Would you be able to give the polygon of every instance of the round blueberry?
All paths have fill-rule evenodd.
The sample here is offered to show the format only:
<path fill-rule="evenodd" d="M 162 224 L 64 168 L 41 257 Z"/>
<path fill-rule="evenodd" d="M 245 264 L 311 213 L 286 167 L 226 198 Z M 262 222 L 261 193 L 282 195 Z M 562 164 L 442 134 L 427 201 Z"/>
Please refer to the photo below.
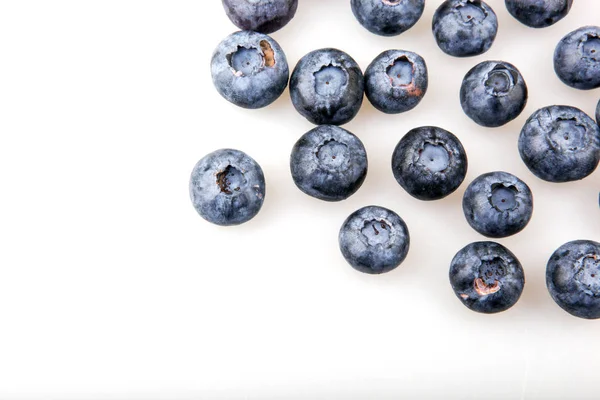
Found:
<path fill-rule="evenodd" d="M 563 37 L 556 47 L 554 55 L 554 68 L 557 75 L 565 84 L 574 88 L 585 90 L 593 89 L 600 87 L 600 27 L 592 26 L 586 26 L 576 30 Z"/>
<path fill-rule="evenodd" d="M 479 55 L 484 53 L 493 45 L 498 29 L 498 23 L 496 15 L 490 6 L 481 0 L 446 0 L 436 11 L 433 18 L 433 32 L 438 45 L 447 54 L 457 57 L 466 57 Z"/>
<path fill-rule="evenodd" d="M 569 12 L 572 6 L 573 0 L 505 0 L 506 7 L 511 15 L 523 24 L 533 28 L 543 28 L 551 26 L 565 17 Z"/>
<path fill-rule="evenodd" d="M 197 163 L 192 172 L 190 182 L 190 196 L 194 207 L 203 218 L 212 223 L 225 226 L 242 224 L 253 218 L 261 209 L 265 195 L 265 181 L 262 169 L 253 159 L 243 152 L 231 149 L 221 149 L 206 155 Z"/>
<path fill-rule="evenodd" d="M 217 90 L 223 97 L 232 103 L 241 107 L 252 109 L 264 107 L 270 104 L 280 96 L 287 86 L 289 75 L 289 70 L 285 54 L 276 41 L 266 35 L 250 31 L 241 31 L 232 34 L 220 43 L 213 54 L 211 64 L 212 79 Z"/>
<path fill-rule="evenodd" d="M 401 113 L 412 109 L 418 105 L 426 93 L 428 85 L 428 73 L 426 64 L 424 59 L 416 53 L 400 50 L 388 50 L 377 56 L 365 71 L 365 94 L 373 106 L 384 113 L 391 114 Z"/>
<path fill-rule="evenodd" d="M 465 114 L 478 124 L 487 127 L 498 127 L 504 125 L 519 116 L 527 104 L 528 92 L 526 84 L 521 74 L 516 67 L 509 63 L 501 61 L 485 61 L 477 65 L 468 72 L 463 80 L 460 92 L 461 105 Z"/>
<path fill-rule="evenodd" d="M 468 164 L 466 153 L 459 139 L 451 133 L 441 128 L 428 126 L 412 129 L 402 138 L 394 150 L 392 158 L 392 171 L 397 182 L 412 196 L 420 200 L 435 200 L 443 198 L 454 192 L 464 180 L 466 175 Z"/>
<path fill-rule="evenodd" d="M 339 243 L 341 251 L 348 263 L 358 271 L 371 274 L 379 274 L 388 272 L 396 268 L 406 257 L 409 250 L 410 241 L 408 229 L 404 221 L 394 212 L 386 208 L 375 206 L 368 206 L 358 210 L 349 216 L 343 224 L 339 233 Z"/>
<path fill-rule="evenodd" d="M 303 57 L 296 66 L 292 74 L 290 82 L 290 93 L 293 104 L 297 111 L 311 122 L 318 125 L 324 124 L 341 125 L 346 123 L 353 119 L 358 112 L 362 104 L 364 91 L 364 81 L 362 72 L 356 61 L 347 54 L 337 49 L 328 48 L 313 51 Z"/>
<path fill-rule="evenodd" d="M 525 282 L 524 271 L 517 257 L 505 247 L 497 243 L 489 241 L 470 243 L 456 254 L 451 263 L 449 276 L 451 285 L 458 299 L 468 308 L 473 311 L 489 314 L 505 311 L 517 303 L 522 293 Z"/>
<path fill-rule="evenodd" d="M 463 212 L 470 226 L 484 236 L 495 238 L 501 238 L 513 235 L 524 229 L 531 219 L 533 211 L 533 198 L 530 188 L 522 181 L 514 175 L 504 172 L 494 172 L 481 175 L 470 184 L 464 194 L 463 201 Z"/>
<path fill-rule="evenodd" d="M 591 174 L 597 167 L 600 160 L 600 129 L 593 119 L 577 108 L 568 106 L 549 106 L 536 111 L 526 122 L 520 134 L 518 144 L 521 157 L 531 172 L 541 179 L 551 182 L 566 182 L 580 180 Z"/>
<path fill-rule="evenodd" d="M 236 26 L 243 30 L 249 30 L 264 33 L 272 33 L 284 27 L 294 16 L 296 12 L 298 4 L 298 0 L 222 0 L 223 5 L 227 15 Z"/>
<path fill-rule="evenodd" d="M 394 36 L 406 31 L 412 27 L 420 18 L 423 13 L 425 4 L 425 0 L 351 0 L 351 5 L 354 15 L 361 25 L 373 33 L 384 36 Z"/>
<path fill-rule="evenodd" d="M 304 134 L 295 144 L 292 151 L 290 161 L 291 174 L 296 185 L 303 192 L 313 197 L 327 201 L 340 201 L 348 198 L 358 190 L 364 181 L 367 173 L 367 157 L 365 149 L 360 139 L 350 132 L 339 127 L 330 125 L 321 125 Z"/>
<path fill-rule="evenodd" d="M 549 292 L 556 303 L 567 312 L 577 317 L 589 319 L 600 319 L 600 243 L 588 240 L 578 240 L 564 244 L 555 251 L 548 262 L 546 272 L 546 281 Z"/>

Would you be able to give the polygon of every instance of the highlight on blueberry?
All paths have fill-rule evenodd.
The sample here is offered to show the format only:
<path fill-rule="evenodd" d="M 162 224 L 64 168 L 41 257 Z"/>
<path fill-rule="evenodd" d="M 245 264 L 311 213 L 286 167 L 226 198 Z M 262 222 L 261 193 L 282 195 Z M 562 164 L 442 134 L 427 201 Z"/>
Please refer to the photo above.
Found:
<path fill-rule="evenodd" d="M 243 30 L 249 30 L 268 34 L 276 31 L 287 25 L 289 21 L 293 18 L 296 12 L 298 4 L 298 0 L 222 0 L 226 13 L 230 20 L 238 27 Z"/>
<path fill-rule="evenodd" d="M 250 220 L 260 211 L 265 197 L 265 181 L 262 169 L 254 160 L 242 151 L 231 149 L 222 149 L 213 152 L 202 158 L 195 166 L 191 175 L 189 187 L 191 200 L 195 209 L 203 218 L 212 223 L 225 226 L 241 224 Z"/>
<path fill-rule="evenodd" d="M 451 56 L 460 57 L 468 57 L 482 54 L 489 50 L 493 43 L 497 34 L 498 22 L 496 14 L 488 4 L 480 0 L 446 0 L 439 7 L 434 14 L 432 26 L 434 36 L 440 49 Z"/>
<path fill-rule="evenodd" d="M 392 160 L 392 171 L 397 182 L 412 196 L 420 200 L 435 200 L 443 198 L 454 192 L 463 182 L 467 173 L 468 163 L 466 153 L 459 139 L 453 134 L 439 127 L 426 126 L 412 129 L 400 140 L 393 153 Z"/>
<path fill-rule="evenodd" d="M 525 82 L 519 70 L 512 64 L 501 61 L 483 61 L 473 68 L 465 75 L 460 91 L 460 99 L 463 110 L 473 121 L 482 126 L 489 127 L 498 127 L 504 125 L 518 117 L 525 107 L 528 99 L 528 90 Z"/>
<path fill-rule="evenodd" d="M 361 25 L 373 33 L 384 36 L 394 36 L 406 31 L 412 27 L 420 18 L 423 13 L 425 4 L 425 0 L 351 0 L 351 8 L 356 18 Z"/>
<path fill-rule="evenodd" d="M 250 31 L 240 31 L 230 35 L 219 44 L 213 54 L 211 64 L 211 70 L 213 82 L 219 93 L 230 102 L 241 107 L 252 109 L 264 107 L 275 101 L 283 92 L 287 86 L 289 75 L 289 70 L 285 54 L 277 42 L 267 35 Z"/>
<path fill-rule="evenodd" d="M 546 272 L 546 280 L 548 291 L 555 302 L 563 309 L 574 316 L 587 319 L 600 319 L 600 243 L 589 240 L 575 240 L 567 243 L 558 248 L 548 260 Z"/>
<path fill-rule="evenodd" d="M 520 22 L 527 26 L 534 28 L 543 28 L 548 27 L 556 23 L 565 17 L 569 12 L 572 6 L 573 0 L 505 0 L 505 4 L 510 14 Z"/>
<path fill-rule="evenodd" d="M 377 56 L 367 68 L 365 72 L 365 94 L 373 106 L 384 113 L 393 114 L 408 111 L 416 107 L 425 95 L 428 87 L 428 73 L 425 60 L 417 54 L 409 51 L 397 50 L 388 50 Z"/>
<path fill-rule="evenodd" d="M 290 159 L 291 174 L 295 184 L 303 192 L 313 197 L 327 201 L 340 201 L 346 199 L 356 192 L 364 182 L 367 172 L 368 165 L 366 151 L 360 139 L 350 132 L 340 127 L 329 125 L 321 125 L 304 134 L 296 143 L 293 148 Z"/>
<path fill-rule="evenodd" d="M 600 87 L 600 27 L 594 26 L 585 26 L 574 31 L 563 37 L 556 47 L 554 55 L 554 68 L 557 75 L 564 83 L 571 87 L 583 90 L 588 90 Z"/>
<path fill-rule="evenodd" d="M 523 268 L 515 255 L 502 245 L 491 241 L 470 243 L 458 252 L 451 262 L 449 276 L 451 285 L 458 299 L 469 309 L 476 312 L 490 314 L 505 311 L 517 303 L 523 291 L 525 280 Z"/>
<path fill-rule="evenodd" d="M 543 107 L 536 111 L 526 122 L 520 134 L 518 145 L 521 158 L 533 174 L 541 179 L 551 182 L 566 182 L 580 180 L 590 175 L 597 167 L 600 160 L 600 128 L 593 119 L 579 109 L 569 106 L 555 106 Z"/>
<path fill-rule="evenodd" d="M 404 221 L 394 212 L 386 208 L 375 206 L 368 206 L 360 209 L 349 216 L 343 224 L 339 233 L 339 243 L 342 254 L 349 264 L 358 271 L 371 274 L 387 273 L 399 266 L 408 254 L 410 243 L 409 231 Z"/>

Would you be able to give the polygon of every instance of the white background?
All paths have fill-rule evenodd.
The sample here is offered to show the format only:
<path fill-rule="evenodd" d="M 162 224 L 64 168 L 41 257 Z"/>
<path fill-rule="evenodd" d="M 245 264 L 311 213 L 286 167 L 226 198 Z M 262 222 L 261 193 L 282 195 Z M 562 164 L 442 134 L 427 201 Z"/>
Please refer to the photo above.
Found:
<path fill-rule="evenodd" d="M 487 54 L 466 60 L 449 57 L 438 49 L 431 33 L 431 18 L 440 1 L 428 0 L 424 15 L 414 28 L 398 37 L 384 38 L 369 33 L 354 20 L 348 0 L 301 0 L 296 19 L 273 36 L 286 52 L 291 70 L 301 56 L 318 47 L 336 47 L 350 53 L 364 70 L 373 58 L 389 47 L 416 51 L 426 59 L 430 74 L 430 87 L 422 103 L 412 112 L 389 116 L 376 111 L 366 100 L 358 116 L 345 127 L 363 139 L 369 158 L 369 172 L 363 187 L 347 201 L 331 204 L 308 197 L 295 188 L 289 172 L 289 153 L 295 141 L 313 126 L 293 110 L 287 90 L 271 107 L 254 111 L 240 109 L 223 100 L 212 86 L 209 64 L 213 48 L 234 29 L 217 0 L 1 1 L 0 7 L 0 399 L 294 399 L 385 398 L 597 399 L 600 364 L 600 322 L 573 318 L 554 304 L 545 287 L 545 264 L 554 249 L 573 239 L 600 239 L 598 200 L 600 171 L 578 183 L 550 184 L 535 178 L 520 160 L 516 142 L 521 126 L 533 111 L 549 104 L 570 104 L 593 114 L 600 91 L 577 91 L 562 84 L 553 72 L 552 55 L 559 38 L 582 25 L 599 24 L 600 1 L 576 0 L 570 15 L 553 27 L 534 31 L 510 17 L 501 0 L 490 0 L 501 23 L 495 44 Z M 456 252 L 470 242 L 485 239 L 470 228 L 462 215 L 461 198 L 467 184 L 480 174 L 499 169 L 514 173 L 529 184 L 535 196 L 534 218 L 522 234 L 498 241 L 516 253 L 525 268 L 527 282 L 520 302 L 507 312 L 490 316 L 472 313 L 457 300 L 448 282 L 448 265 Z M 187 184 L 192 167 L 204 154 L 225 146 L 244 150 L 261 164 L 267 180 L 267 197 L 259 216 L 241 227 L 221 228 L 205 222 L 190 205 Z M 438 125 L 455 133 L 464 143 L 470 162 L 467 180 L 456 193 L 439 202 L 419 202 L 404 192 L 391 175 L 390 160 L 394 146 L 408 130 L 421 125 Z M 407 259 L 398 269 L 381 277 L 356 273 L 343 259 L 336 244 L 339 227 L 351 212 L 372 203 L 398 211 L 408 224 L 413 242 Z M 463 115 L 457 95 L 464 74 L 477 63 L 491 58 L 512 62 L 522 71 L 531 95 L 523 115 L 500 129 L 481 128 Z"/>

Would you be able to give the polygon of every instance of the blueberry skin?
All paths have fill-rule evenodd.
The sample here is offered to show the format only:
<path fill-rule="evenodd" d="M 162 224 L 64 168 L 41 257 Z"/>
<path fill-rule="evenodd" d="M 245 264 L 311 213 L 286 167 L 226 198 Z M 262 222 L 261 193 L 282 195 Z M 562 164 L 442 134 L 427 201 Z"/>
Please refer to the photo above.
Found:
<path fill-rule="evenodd" d="M 383 36 L 393 36 L 398 35 L 406 31 L 416 24 L 424 12 L 425 0 L 351 0 L 351 8 L 356 18 L 361 25 L 372 33 Z"/>
<path fill-rule="evenodd" d="M 522 293 L 525 282 L 524 271 L 517 257 L 505 247 L 497 243 L 489 241 L 471 243 L 462 249 L 456 254 L 451 263 L 449 275 L 451 285 L 458 299 L 469 309 L 480 313 L 491 314 L 505 311 L 517 303 Z"/>
<path fill-rule="evenodd" d="M 573 0 L 505 0 L 505 4 L 510 14 L 520 22 L 527 26 L 534 28 L 543 28 L 548 27 L 556 23 L 565 17 L 569 12 L 572 6 Z"/>
<path fill-rule="evenodd" d="M 466 153 L 459 139 L 451 133 L 439 127 L 427 126 L 413 129 L 406 134 L 397 145 L 392 156 L 392 171 L 397 182 L 412 196 L 420 200 L 435 200 L 443 198 L 454 192 L 463 182 L 467 173 L 468 163 Z"/>
<path fill-rule="evenodd" d="M 600 243 L 588 240 L 575 240 L 567 243 L 558 248 L 548 260 L 546 272 L 546 281 L 549 293 L 556 303 L 567 312 L 578 317 L 588 319 L 600 319 Z"/>
<path fill-rule="evenodd" d="M 364 80 L 362 72 L 356 61 L 343 51 L 331 48 L 327 48 L 310 52 L 299 61 L 292 74 L 290 82 L 290 93 L 293 105 L 299 113 L 311 122 L 317 125 L 327 124 L 340 125 L 347 123 L 355 117 L 362 105 L 364 90 Z"/>
<path fill-rule="evenodd" d="M 265 107 L 275 101 L 283 92 L 287 86 L 289 75 L 289 70 L 285 54 L 277 42 L 266 35 L 250 31 L 240 31 L 230 35 L 219 44 L 213 54 L 211 64 L 211 70 L 213 82 L 219 93 L 226 99 L 232 103 L 243 108 L 254 109 Z"/>
<path fill-rule="evenodd" d="M 600 124 L 600 100 L 597 105 L 595 114 L 596 120 L 599 126 Z"/>
<path fill-rule="evenodd" d="M 485 2 L 478 0 L 446 0 L 435 12 L 432 26 L 434 35 L 438 45 L 445 53 L 457 57 L 468 57 L 482 54 L 489 50 L 495 39 L 498 28 L 498 22 L 496 14 Z"/>
<path fill-rule="evenodd" d="M 485 61 L 472 68 L 464 77 L 460 92 L 461 105 L 465 114 L 478 124 L 485 127 L 498 127 L 504 125 L 518 117 L 526 106 L 528 95 L 528 90 L 525 82 L 519 70 L 512 64 L 501 61 Z"/>
<path fill-rule="evenodd" d="M 534 175 L 546 181 L 553 182 L 566 182 L 580 180 L 594 172 L 600 160 L 600 128 L 592 119 L 582 111 L 574 107 L 554 105 L 542 108 L 535 112 L 526 122 L 520 134 L 518 145 L 521 158 Z"/>
<path fill-rule="evenodd" d="M 554 55 L 554 68 L 557 75 L 563 83 L 574 88 L 584 90 L 588 90 L 600 87 L 600 27 L 592 26 L 586 26 L 576 30 L 563 37 L 556 47 Z"/>
<path fill-rule="evenodd" d="M 277 31 L 286 25 L 295 15 L 298 4 L 298 0 L 222 0 L 226 13 L 230 20 L 239 28 L 243 30 L 249 30 L 267 34 Z"/>
<path fill-rule="evenodd" d="M 391 114 L 406 112 L 417 106 L 425 95 L 428 87 L 428 73 L 426 64 L 424 59 L 416 53 L 400 50 L 387 50 L 376 57 L 365 71 L 365 94 L 373 106 L 384 113 Z"/>
<path fill-rule="evenodd" d="M 380 274 L 389 272 L 401 264 L 408 254 L 410 243 L 410 239 L 408 229 L 404 221 L 394 212 L 386 208 L 375 206 L 367 206 L 356 211 L 348 217 L 342 226 L 339 233 L 339 244 L 342 254 L 350 265 L 360 272 L 371 274 Z"/>
<path fill-rule="evenodd" d="M 463 196 L 463 211 L 469 225 L 475 230 L 486 237 L 495 238 L 501 238 L 510 236 L 522 231 L 531 219 L 533 211 L 533 197 L 530 189 L 523 181 L 511 174 L 499 171 L 484 174 L 475 179 L 468 187 Z"/>
<path fill-rule="evenodd" d="M 368 166 L 366 151 L 360 139 L 350 132 L 342 128 L 331 125 L 321 125 L 304 134 L 296 143 L 293 148 L 290 159 L 291 174 L 296 185 L 301 191 L 315 198 L 327 201 L 340 201 L 346 199 L 356 192 L 363 183 L 366 177 Z"/>
<path fill-rule="evenodd" d="M 261 209 L 265 196 L 265 181 L 262 169 L 254 160 L 242 151 L 230 149 L 221 149 L 204 156 L 195 166 L 191 175 L 189 189 L 192 203 L 197 212 L 205 219 L 210 222 L 221 226 L 239 225 L 252 219 Z"/>

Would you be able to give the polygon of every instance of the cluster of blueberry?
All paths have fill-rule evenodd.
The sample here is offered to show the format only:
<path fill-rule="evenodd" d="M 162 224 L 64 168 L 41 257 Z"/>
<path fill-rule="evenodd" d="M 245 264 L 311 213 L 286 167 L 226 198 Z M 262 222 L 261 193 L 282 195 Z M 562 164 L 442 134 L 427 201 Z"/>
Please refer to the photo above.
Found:
<path fill-rule="evenodd" d="M 358 191 L 366 176 L 368 163 L 365 148 L 357 136 L 338 126 L 351 121 L 360 109 L 364 95 L 380 112 L 403 113 L 417 106 L 428 89 L 427 63 L 416 53 L 400 50 L 383 51 L 367 68 L 364 76 L 358 64 L 347 53 L 330 48 L 313 51 L 301 59 L 290 76 L 284 51 L 268 34 L 281 28 L 295 16 L 298 0 L 222 0 L 228 16 L 242 31 L 234 33 L 220 43 L 212 56 L 211 69 L 214 85 L 224 98 L 244 108 L 263 108 L 277 99 L 289 83 L 292 103 L 299 113 L 318 126 L 302 136 L 291 150 L 290 167 L 294 182 L 303 193 L 327 201 L 342 201 Z M 550 182 L 565 182 L 583 179 L 592 173 L 600 163 L 600 127 L 577 107 L 549 106 L 536 111 L 527 121 L 520 134 L 518 145 L 522 160 L 537 177 Z M 260 211 L 265 197 L 265 180 L 261 167 L 251 158 L 239 150 L 221 149 L 201 158 L 191 174 L 190 191 L 193 205 L 203 218 L 220 226 L 246 223 Z M 392 171 L 399 184 L 416 199 L 440 200 L 455 191 L 464 181 L 468 166 L 467 155 L 458 137 L 439 127 L 426 126 L 412 129 L 399 142 L 392 155 Z M 524 286 L 524 270 L 512 252 L 496 242 L 475 242 L 460 250 L 450 264 L 450 282 L 458 298 L 471 310 L 487 313 L 502 312 L 517 303 Z M 410 238 L 406 224 L 394 211 L 371 205 L 350 214 L 339 232 L 339 246 L 346 261 L 359 271 L 376 274 L 392 271 L 408 254 Z M 534 207 L 531 189 L 517 177 L 505 172 L 491 172 L 474 179 L 463 196 L 463 212 L 470 226 L 486 237 L 501 238 L 521 232 L 530 221 Z M 465 114 L 483 127 L 499 127 L 516 118 L 524 110 L 528 94 L 524 79 L 516 67 L 504 61 L 484 61 L 469 71 L 463 81 L 459 97 Z M 600 318 L 600 242 L 574 241 L 559 247 L 547 264 L 547 286 L 554 300 L 569 313 L 584 318 Z M 455 57 L 481 55 L 492 46 L 499 26 L 494 11 L 482 0 L 445 0 L 433 17 L 433 32 L 440 49 Z M 579 89 L 600 88 L 600 27 L 588 26 L 566 35 L 557 46 L 554 57 L 555 70 L 562 82 Z M 425 0 L 350 0 L 355 17 L 367 30 L 380 35 L 397 35 L 411 28 L 423 14 Z M 525 25 L 536 28 L 548 27 L 568 15 L 573 0 L 504 0 L 510 13 Z"/>

